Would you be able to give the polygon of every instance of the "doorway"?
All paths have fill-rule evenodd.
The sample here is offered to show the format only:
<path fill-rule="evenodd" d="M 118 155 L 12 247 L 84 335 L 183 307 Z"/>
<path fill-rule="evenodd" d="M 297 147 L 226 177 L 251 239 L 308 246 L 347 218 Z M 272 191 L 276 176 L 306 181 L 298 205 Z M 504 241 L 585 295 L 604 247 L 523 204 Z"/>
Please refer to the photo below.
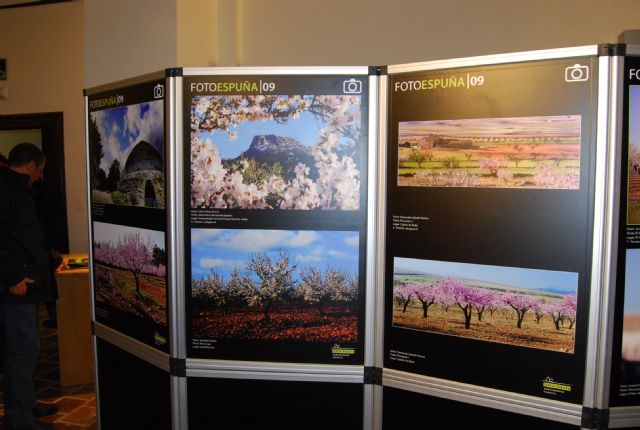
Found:
<path fill-rule="evenodd" d="M 8 149 L 18 143 L 25 141 L 30 141 L 41 148 L 47 160 L 43 174 L 41 189 L 48 215 L 45 227 L 50 233 L 52 245 L 62 253 L 69 253 L 69 247 L 65 179 L 64 150 L 63 123 L 63 112 L 54 112 L 52 113 L 20 114 L 12 115 L 0 115 L 0 151 L 3 155 L 8 156 Z"/>

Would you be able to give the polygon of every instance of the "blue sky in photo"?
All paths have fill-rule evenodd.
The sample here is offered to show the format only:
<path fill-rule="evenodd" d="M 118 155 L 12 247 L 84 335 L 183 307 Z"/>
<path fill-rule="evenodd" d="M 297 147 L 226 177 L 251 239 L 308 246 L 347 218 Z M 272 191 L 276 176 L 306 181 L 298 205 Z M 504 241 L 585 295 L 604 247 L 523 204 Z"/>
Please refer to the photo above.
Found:
<path fill-rule="evenodd" d="M 625 288 L 624 311 L 626 313 L 640 313 L 640 249 L 627 249 L 625 273 Z"/>
<path fill-rule="evenodd" d="M 191 229 L 191 244 L 192 278 L 204 278 L 215 270 L 227 279 L 234 268 L 244 269 L 251 255 L 264 252 L 271 257 L 277 257 L 279 252 L 285 252 L 289 255 L 290 263 L 297 265 L 296 276 L 306 267 L 314 267 L 324 271 L 328 265 L 334 268 L 345 270 L 349 275 L 356 275 L 358 271 L 359 234 L 355 231 L 314 231 L 292 230 L 246 230 L 224 229 Z"/>
<path fill-rule="evenodd" d="M 427 274 L 492 282 L 512 286 L 536 290 L 547 289 L 552 289 L 565 294 L 577 292 L 578 280 L 578 274 L 571 272 L 553 271 L 533 269 L 461 263 L 446 262 L 431 260 L 424 260 L 394 257 L 394 272 L 398 269 L 410 270 Z"/>
<path fill-rule="evenodd" d="M 629 142 L 633 144 L 640 145 L 640 85 L 631 85 L 630 88 L 629 113 Z"/>
<path fill-rule="evenodd" d="M 104 154 L 100 165 L 106 173 L 115 158 L 123 169 L 130 152 L 140 140 L 145 140 L 158 150 L 159 155 L 163 158 L 164 116 L 162 99 L 150 102 L 130 105 L 99 111 L 92 112 L 91 116 L 96 122 L 102 142 Z"/>
<path fill-rule="evenodd" d="M 265 121 L 247 121 L 238 125 L 237 127 L 231 127 L 229 131 L 237 131 L 237 139 L 234 141 L 230 141 L 229 136 L 226 132 L 215 130 L 211 133 L 207 132 L 201 132 L 201 138 L 210 138 L 219 150 L 222 159 L 231 159 L 235 158 L 248 149 L 255 135 L 266 135 L 270 134 L 292 138 L 309 147 L 313 146 L 318 139 L 319 133 L 323 125 L 317 121 L 311 113 L 305 111 L 296 119 L 290 118 L 287 123 L 281 124 L 273 120 Z"/>
<path fill-rule="evenodd" d="M 149 241 L 153 244 L 164 250 L 165 248 L 165 236 L 164 232 L 120 225 L 98 222 L 93 222 L 93 239 L 94 243 L 110 243 L 115 246 L 126 234 L 138 232 L 145 243 Z"/>

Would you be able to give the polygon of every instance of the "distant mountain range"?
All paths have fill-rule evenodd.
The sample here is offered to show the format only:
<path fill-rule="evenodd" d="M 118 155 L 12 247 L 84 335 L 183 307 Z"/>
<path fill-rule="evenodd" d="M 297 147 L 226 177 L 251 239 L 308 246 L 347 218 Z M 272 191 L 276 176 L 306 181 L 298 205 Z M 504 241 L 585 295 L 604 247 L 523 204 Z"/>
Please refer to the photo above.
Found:
<path fill-rule="evenodd" d="M 253 159 L 257 162 L 266 164 L 271 166 L 277 162 L 282 166 L 282 176 L 286 179 L 291 179 L 295 177 L 295 172 L 294 170 L 298 163 L 303 163 L 310 169 L 309 176 L 317 180 L 318 174 L 314 159 L 309 148 L 296 140 L 288 137 L 275 135 L 255 135 L 252 140 L 250 147 L 236 158 L 229 161 L 236 161 L 242 158 Z"/>

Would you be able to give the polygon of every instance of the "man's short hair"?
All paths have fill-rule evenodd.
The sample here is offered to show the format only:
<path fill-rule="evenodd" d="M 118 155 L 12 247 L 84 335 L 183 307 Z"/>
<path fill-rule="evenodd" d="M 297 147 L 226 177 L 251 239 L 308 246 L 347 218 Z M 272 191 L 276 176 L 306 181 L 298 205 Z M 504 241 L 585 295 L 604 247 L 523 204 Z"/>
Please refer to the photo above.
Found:
<path fill-rule="evenodd" d="M 0 166 L 4 166 L 8 165 L 8 160 L 1 152 L 0 154 Z"/>
<path fill-rule="evenodd" d="M 38 166 L 44 161 L 44 154 L 36 145 L 29 143 L 20 143 L 12 148 L 8 156 L 9 165 L 15 167 L 20 167 L 25 165 L 34 160 Z"/>

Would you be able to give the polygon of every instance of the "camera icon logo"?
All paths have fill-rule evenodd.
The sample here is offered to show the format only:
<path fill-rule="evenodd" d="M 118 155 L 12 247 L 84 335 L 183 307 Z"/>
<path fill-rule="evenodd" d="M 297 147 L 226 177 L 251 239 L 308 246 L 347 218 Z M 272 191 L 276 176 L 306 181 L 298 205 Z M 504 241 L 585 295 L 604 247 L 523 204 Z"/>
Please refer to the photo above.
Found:
<path fill-rule="evenodd" d="M 343 92 L 346 94 L 360 94 L 362 91 L 362 82 L 353 78 L 343 82 Z"/>
<path fill-rule="evenodd" d="M 565 82 L 576 82 L 587 81 L 589 78 L 589 67 L 578 64 L 574 64 L 573 66 L 570 66 L 565 69 Z"/>
<path fill-rule="evenodd" d="M 164 87 L 162 84 L 158 84 L 153 88 L 154 98 L 158 99 L 164 97 Z"/>

